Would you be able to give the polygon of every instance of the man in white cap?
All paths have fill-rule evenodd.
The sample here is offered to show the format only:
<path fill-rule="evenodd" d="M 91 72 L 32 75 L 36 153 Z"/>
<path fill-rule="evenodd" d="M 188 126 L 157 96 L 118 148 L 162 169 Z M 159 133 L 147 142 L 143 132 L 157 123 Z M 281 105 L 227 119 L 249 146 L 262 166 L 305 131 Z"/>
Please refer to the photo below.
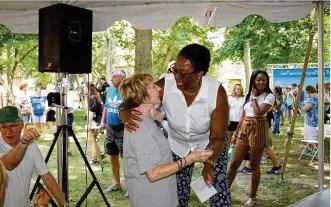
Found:
<path fill-rule="evenodd" d="M 115 70 L 111 73 L 112 77 L 111 81 L 113 85 L 109 87 L 107 91 L 104 110 L 103 111 L 102 118 L 100 126 L 102 130 L 106 125 L 106 136 L 104 146 L 104 152 L 110 156 L 111 166 L 114 179 L 114 184 L 105 190 L 104 189 L 104 193 L 108 193 L 116 191 L 121 189 L 120 176 L 120 172 L 119 155 L 123 155 L 123 140 L 124 126 L 122 122 L 119 118 L 118 111 L 118 107 L 122 102 L 122 98 L 118 90 L 119 86 L 126 75 L 125 71 L 121 69 Z"/>
<path fill-rule="evenodd" d="M 40 136 L 36 130 L 32 128 L 26 130 L 22 136 L 20 135 L 24 125 L 21 115 L 17 107 L 11 106 L 7 106 L 0 109 L 0 130 L 1 134 L 0 141 L 0 161 L 4 164 L 8 178 L 4 207 L 23 207 L 28 206 L 29 201 L 28 197 L 32 174 L 35 173 L 40 176 L 49 191 L 59 203 L 59 206 L 69 206 L 65 201 L 64 195 L 53 176 L 49 171 L 40 150 L 34 141 Z M 46 206 L 46 202 L 37 206 Z"/>

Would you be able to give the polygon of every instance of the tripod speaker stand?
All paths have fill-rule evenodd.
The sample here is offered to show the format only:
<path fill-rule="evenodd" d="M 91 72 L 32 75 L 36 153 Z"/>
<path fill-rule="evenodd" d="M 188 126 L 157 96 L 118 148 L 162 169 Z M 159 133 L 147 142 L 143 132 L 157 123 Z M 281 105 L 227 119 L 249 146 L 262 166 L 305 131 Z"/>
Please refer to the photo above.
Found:
<path fill-rule="evenodd" d="M 67 124 L 59 126 L 58 127 L 58 128 L 55 134 L 54 133 L 54 138 L 49 150 L 46 156 L 45 160 L 46 164 L 48 162 L 53 150 L 55 145 L 59 138 L 61 133 L 62 133 L 63 137 L 63 143 L 64 149 L 63 158 L 64 156 L 63 162 L 63 166 L 68 166 L 67 159 L 68 154 L 67 153 L 67 148 L 64 146 L 67 146 L 68 136 L 69 132 L 71 134 L 76 145 L 91 175 L 93 180 L 92 181 L 80 199 L 76 205 L 77 207 L 81 205 L 84 201 L 94 186 L 95 185 L 96 185 L 107 207 L 111 207 L 107 200 L 97 179 L 86 157 L 81 146 L 80 145 L 76 136 L 73 131 L 72 126 L 68 126 Z M 31 202 L 37 189 L 40 184 L 40 180 L 41 178 L 42 177 L 38 176 L 31 193 L 29 198 Z M 64 186 L 68 186 L 68 177 L 63 177 L 62 180 L 62 185 Z M 66 201 L 68 201 L 67 194 L 68 196 L 68 189 L 62 189 L 64 192 L 66 197 Z M 64 175 L 68 174 L 67 170 L 69 169 L 65 167 L 63 167 Z M 52 206 L 57 206 L 55 202 L 52 199 L 50 202 Z M 68 109 L 68 107 L 63 107 L 64 109 Z"/>

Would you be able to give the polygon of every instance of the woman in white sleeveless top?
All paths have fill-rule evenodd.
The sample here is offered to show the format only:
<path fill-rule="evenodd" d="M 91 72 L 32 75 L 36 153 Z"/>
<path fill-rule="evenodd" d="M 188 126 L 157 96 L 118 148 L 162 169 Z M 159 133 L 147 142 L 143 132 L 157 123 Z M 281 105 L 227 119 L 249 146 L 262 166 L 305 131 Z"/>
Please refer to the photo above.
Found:
<path fill-rule="evenodd" d="M 166 76 L 155 83 L 161 88 L 160 95 L 168 121 L 169 137 L 169 142 L 173 157 L 175 161 L 188 155 L 189 153 L 198 149 L 204 149 L 209 144 L 214 146 L 213 151 L 213 156 L 206 161 L 203 168 L 202 173 L 206 183 L 212 183 L 219 192 L 210 198 L 210 206 L 219 206 L 224 207 L 231 206 L 231 202 L 229 185 L 227 177 L 227 147 L 226 142 L 229 111 L 229 107 L 225 90 L 219 82 L 206 74 L 208 70 L 210 62 L 210 52 L 206 47 L 196 44 L 192 44 L 183 48 L 178 54 L 177 59 L 172 68 L 173 73 L 165 75 Z M 177 188 L 180 207 L 187 207 L 190 195 L 190 186 L 194 164 L 193 164 L 182 169 L 182 171 L 177 173 Z M 143 121 L 138 116 L 134 116 L 123 104 L 120 108 L 120 116 L 128 131 L 134 130 L 139 127 L 139 123 L 135 123 L 133 120 Z"/>

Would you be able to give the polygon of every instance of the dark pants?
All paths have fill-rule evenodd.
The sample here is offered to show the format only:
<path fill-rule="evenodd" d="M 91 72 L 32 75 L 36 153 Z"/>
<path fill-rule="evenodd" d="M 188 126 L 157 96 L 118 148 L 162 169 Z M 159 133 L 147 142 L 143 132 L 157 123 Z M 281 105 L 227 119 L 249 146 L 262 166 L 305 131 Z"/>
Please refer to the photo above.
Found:
<path fill-rule="evenodd" d="M 273 131 L 274 135 L 275 133 L 279 133 L 280 131 L 280 114 L 278 113 L 274 113 L 274 126 Z"/>
<path fill-rule="evenodd" d="M 231 207 L 230 187 L 227 176 L 227 157 L 228 153 L 227 146 L 227 142 L 226 142 L 222 153 L 219 159 L 217 160 L 216 165 L 214 172 L 215 179 L 214 186 L 218 192 L 218 193 L 211 197 L 210 202 L 211 207 Z M 190 185 L 193 171 L 194 167 L 194 164 L 186 167 L 176 174 L 177 180 L 177 190 L 179 203 L 179 207 L 187 207 L 190 196 Z M 172 152 L 173 157 L 174 161 L 175 161 L 181 158 Z"/>

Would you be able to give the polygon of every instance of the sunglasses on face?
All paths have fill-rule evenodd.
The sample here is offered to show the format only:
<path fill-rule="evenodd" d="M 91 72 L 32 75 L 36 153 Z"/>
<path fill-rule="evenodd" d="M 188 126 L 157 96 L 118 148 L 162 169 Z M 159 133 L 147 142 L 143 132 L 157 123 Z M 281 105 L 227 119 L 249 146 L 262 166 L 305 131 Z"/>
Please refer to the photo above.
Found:
<path fill-rule="evenodd" d="M 154 120 L 154 121 L 159 129 L 161 130 L 166 138 L 168 138 L 168 134 L 166 130 L 163 125 L 162 125 L 160 121 L 156 120 Z"/>

